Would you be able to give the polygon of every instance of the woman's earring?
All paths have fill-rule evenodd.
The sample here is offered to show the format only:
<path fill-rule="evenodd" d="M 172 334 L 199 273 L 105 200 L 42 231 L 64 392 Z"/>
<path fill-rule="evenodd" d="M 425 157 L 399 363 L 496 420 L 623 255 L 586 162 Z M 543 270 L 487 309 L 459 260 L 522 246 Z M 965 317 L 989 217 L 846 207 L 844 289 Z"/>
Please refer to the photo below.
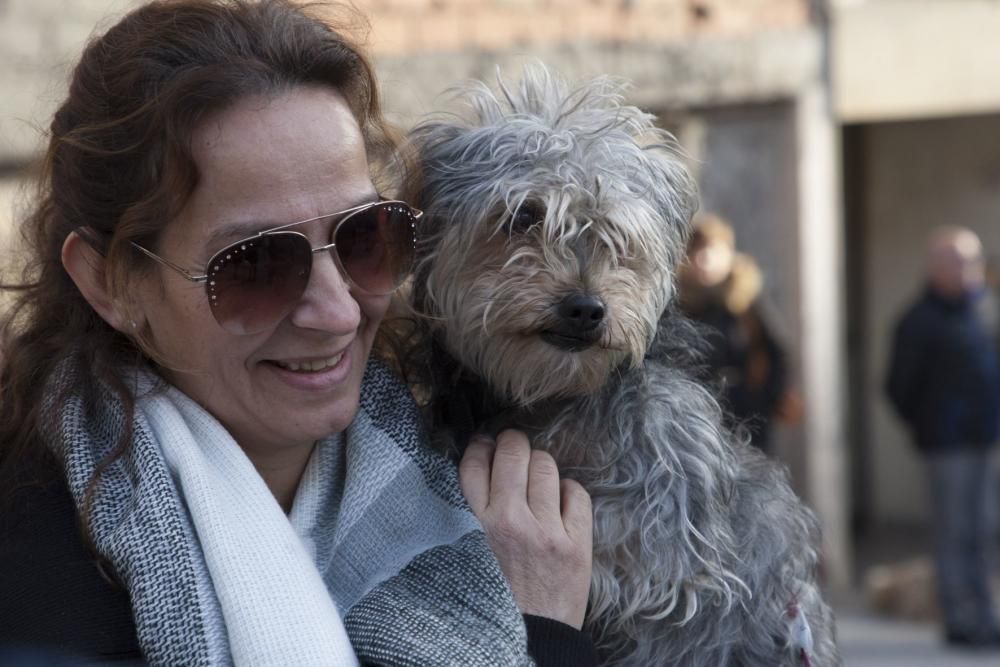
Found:
<path fill-rule="evenodd" d="M 138 326 L 135 320 L 131 318 L 130 323 L 131 327 L 133 330 L 137 330 Z"/>

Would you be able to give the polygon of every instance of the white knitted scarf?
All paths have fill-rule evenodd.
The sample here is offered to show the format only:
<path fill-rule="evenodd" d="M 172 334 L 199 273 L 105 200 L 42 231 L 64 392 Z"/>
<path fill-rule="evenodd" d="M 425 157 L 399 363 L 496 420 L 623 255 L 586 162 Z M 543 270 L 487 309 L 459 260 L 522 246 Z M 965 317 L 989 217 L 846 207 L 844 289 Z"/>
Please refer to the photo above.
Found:
<path fill-rule="evenodd" d="M 137 407 L 148 423 L 188 509 L 223 616 L 233 661 L 238 665 L 295 665 L 303 667 L 358 664 L 339 614 L 311 555 L 299 537 L 310 533 L 317 516 L 304 511 L 294 512 L 289 520 L 243 450 L 215 418 L 175 388 L 143 398 Z M 305 475 L 295 503 L 314 505 L 310 498 L 320 496 L 316 475 Z M 341 447 L 340 438 L 322 442 L 321 447 Z"/>

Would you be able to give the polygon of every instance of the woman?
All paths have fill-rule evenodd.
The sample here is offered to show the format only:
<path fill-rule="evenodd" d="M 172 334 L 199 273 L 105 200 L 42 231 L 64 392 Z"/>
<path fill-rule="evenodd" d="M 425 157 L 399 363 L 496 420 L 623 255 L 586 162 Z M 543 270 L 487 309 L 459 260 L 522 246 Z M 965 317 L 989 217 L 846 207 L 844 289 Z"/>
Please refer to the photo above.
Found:
<path fill-rule="evenodd" d="M 765 452 L 769 452 L 770 427 L 773 417 L 788 422 L 797 421 L 801 415 L 801 399 L 788 386 L 786 355 L 767 322 L 759 297 L 763 286 L 763 277 L 755 259 L 735 250 L 735 233 L 728 222 L 713 213 L 697 216 L 687 250 L 687 263 L 683 265 L 680 280 L 679 304 L 685 314 L 706 326 L 707 345 L 705 363 L 710 382 L 721 385 L 723 401 L 736 425 L 746 429 L 752 444 Z"/>
<path fill-rule="evenodd" d="M 394 147 L 381 115 L 371 68 L 352 45 L 308 12 L 283 1 L 182 0 L 152 3 L 133 12 L 87 47 L 53 121 L 38 205 L 27 221 L 30 270 L 6 329 L 0 395 L 0 645 L 54 646 L 91 660 L 141 659 L 153 664 L 523 664 L 528 646 L 539 663 L 592 657 L 581 633 L 589 576 L 590 501 L 578 485 L 559 481 L 551 461 L 531 452 L 522 434 L 510 433 L 470 448 L 461 480 L 500 559 L 499 565 L 460 491 L 456 473 L 426 448 L 406 389 L 369 353 L 392 293 L 409 269 L 417 210 L 381 197 L 378 178 Z"/>

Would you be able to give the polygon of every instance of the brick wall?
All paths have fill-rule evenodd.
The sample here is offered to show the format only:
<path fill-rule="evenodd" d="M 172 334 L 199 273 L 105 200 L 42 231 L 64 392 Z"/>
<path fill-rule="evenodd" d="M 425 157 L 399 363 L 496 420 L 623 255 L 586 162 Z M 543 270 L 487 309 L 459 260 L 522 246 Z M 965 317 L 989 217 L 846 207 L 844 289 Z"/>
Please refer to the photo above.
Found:
<path fill-rule="evenodd" d="M 524 51 L 560 43 L 661 43 L 705 36 L 721 38 L 745 35 L 760 31 L 801 27 L 808 22 L 808 0 L 356 0 L 356 5 L 370 18 L 369 46 L 377 56 L 388 56 L 511 50 Z M 71 63 L 95 28 L 105 28 L 126 9 L 139 3 L 134 0 L 0 0 L 0 166 L 26 161 L 38 148 L 39 132 L 63 94 Z"/>
<path fill-rule="evenodd" d="M 371 47 L 378 54 L 394 54 L 478 49 L 495 50 L 530 47 L 565 41 L 615 42 L 667 41 L 703 35 L 739 35 L 764 30 L 804 26 L 808 21 L 808 0 L 362 0 L 359 4 L 370 16 L 372 23 Z"/>

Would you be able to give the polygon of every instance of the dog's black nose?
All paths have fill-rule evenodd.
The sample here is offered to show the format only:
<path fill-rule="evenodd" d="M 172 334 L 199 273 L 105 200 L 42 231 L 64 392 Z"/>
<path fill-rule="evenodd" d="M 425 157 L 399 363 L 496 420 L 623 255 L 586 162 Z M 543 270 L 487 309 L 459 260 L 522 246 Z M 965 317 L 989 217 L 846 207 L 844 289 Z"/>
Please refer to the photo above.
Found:
<path fill-rule="evenodd" d="M 577 293 L 567 297 L 559 304 L 557 312 L 564 323 L 576 329 L 581 333 L 591 332 L 602 324 L 605 316 L 605 306 L 601 300 L 591 295 Z"/>

